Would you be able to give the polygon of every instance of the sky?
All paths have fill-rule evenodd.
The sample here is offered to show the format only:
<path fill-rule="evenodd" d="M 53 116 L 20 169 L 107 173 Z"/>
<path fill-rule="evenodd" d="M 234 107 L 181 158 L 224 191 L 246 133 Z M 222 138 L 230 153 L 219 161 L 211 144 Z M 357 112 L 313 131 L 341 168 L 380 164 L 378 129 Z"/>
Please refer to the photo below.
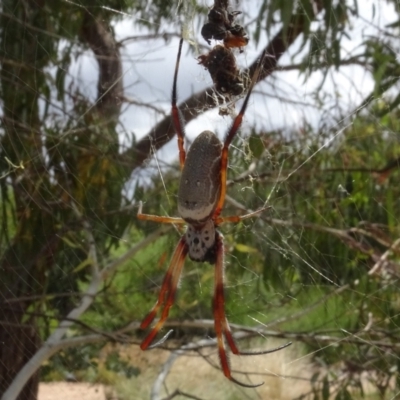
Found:
<path fill-rule="evenodd" d="M 338 111 L 336 94 L 340 92 L 340 109 L 348 111 L 348 117 L 374 87 L 373 78 L 360 66 L 341 67 L 339 71 L 331 70 L 319 94 L 327 101 L 322 109 L 315 109 L 314 90 L 321 81 L 321 74 L 316 72 L 306 81 L 298 71 L 278 71 L 261 84 L 257 85 L 251 99 L 242 128 L 241 136 L 246 137 L 249 125 L 256 124 L 259 129 L 288 131 L 300 129 L 307 123 L 316 128 L 323 123 L 336 124 L 339 131 L 342 127 Z M 125 95 L 137 102 L 145 102 L 169 112 L 173 75 L 178 46 L 179 38 L 174 38 L 166 42 L 162 40 L 149 40 L 127 41 L 122 48 Z M 394 21 L 396 16 L 391 5 L 381 0 L 359 0 L 359 18 L 350 17 L 349 38 L 342 41 L 343 48 L 342 53 L 343 58 L 361 52 L 360 45 L 369 35 L 379 35 L 379 29 Z M 194 54 L 188 51 L 189 42 L 185 41 L 178 79 L 178 90 L 179 102 L 211 85 L 211 79 L 206 70 L 199 65 Z M 135 106 L 125 106 L 121 118 L 121 125 L 126 134 L 134 136 L 138 140 L 148 133 L 151 129 L 162 117 L 154 111 Z M 191 140 L 202 131 L 207 129 L 216 132 L 221 138 L 231 122 L 230 117 L 220 117 L 217 110 L 212 110 L 189 123 L 186 128 L 187 137 Z M 99 68 L 89 50 L 72 68 L 72 75 L 80 78 L 94 98 L 97 80 L 97 74 L 93 72 Z M 148 32 L 144 29 L 138 29 L 134 16 L 126 15 L 113 26 L 119 41 L 135 35 L 144 35 Z M 257 47 L 254 40 L 250 40 L 243 53 L 237 55 L 238 65 L 245 67 L 253 62 L 270 39 L 263 35 Z M 244 25 L 256 17 L 255 13 L 257 0 L 251 2 L 241 1 L 237 8 L 243 11 L 240 23 Z M 281 59 L 278 65 L 286 66 L 299 61 L 303 53 L 298 54 L 292 59 L 299 49 L 300 41 L 297 41 Z M 177 158 L 176 142 L 173 141 L 158 152 L 159 159 L 172 160 Z M 207 46 L 198 29 L 194 33 L 193 39 Z M 176 26 L 162 26 L 161 32 L 176 32 Z M 212 5 L 212 0 L 203 2 L 208 6 Z M 281 98 L 290 99 L 291 102 L 282 101 Z M 192 21 L 195 28 L 198 21 Z M 129 140 L 125 134 L 123 140 Z"/>

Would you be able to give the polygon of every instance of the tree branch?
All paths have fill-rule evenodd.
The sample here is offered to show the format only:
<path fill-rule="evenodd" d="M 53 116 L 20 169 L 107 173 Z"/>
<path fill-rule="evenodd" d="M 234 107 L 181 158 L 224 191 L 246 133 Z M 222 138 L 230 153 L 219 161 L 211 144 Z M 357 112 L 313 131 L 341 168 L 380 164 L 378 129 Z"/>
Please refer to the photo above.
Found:
<path fill-rule="evenodd" d="M 86 12 L 84 18 L 81 31 L 82 40 L 89 45 L 94 54 L 99 65 L 98 96 L 96 104 L 96 108 L 102 119 L 113 121 L 113 125 L 115 125 L 119 116 L 122 102 L 121 98 L 123 94 L 122 69 L 121 59 L 118 47 L 108 25 L 99 17 L 94 17 L 91 13 Z"/>
<path fill-rule="evenodd" d="M 274 37 L 261 54 L 266 53 L 271 57 L 264 57 L 263 66 L 258 81 L 264 80 L 274 72 L 278 67 L 278 63 L 281 57 L 294 42 L 303 32 L 306 22 L 304 14 L 297 14 L 293 16 L 288 29 L 282 28 Z M 134 144 L 135 145 L 120 156 L 128 162 L 132 170 L 140 166 L 150 155 L 152 150 L 159 150 L 175 136 L 175 129 L 172 122 L 171 116 L 169 115 L 161 121 L 142 139 Z M 178 104 L 184 119 L 187 123 L 194 119 L 206 109 L 215 107 L 215 100 L 213 96 L 213 88 L 210 87 L 194 95 Z M 258 59 L 253 62 L 246 72 L 249 76 L 253 76 L 254 72 L 258 65 Z M 322 6 L 317 1 L 317 13 L 321 12 Z"/>
<path fill-rule="evenodd" d="M 71 310 L 67 316 L 59 325 L 35 354 L 23 367 L 16 376 L 12 383 L 3 395 L 2 400 L 12 400 L 16 399 L 21 390 L 32 375 L 39 369 L 43 362 L 56 353 L 63 346 L 62 338 L 70 327 L 74 324 L 74 320 L 79 319 L 82 314 L 91 306 L 101 285 L 106 277 L 127 260 L 143 248 L 147 246 L 172 227 L 167 226 L 163 226 L 138 243 L 118 259 L 111 263 L 99 272 L 97 268 L 93 268 L 92 279 L 82 298 L 81 302 L 75 309 Z M 92 235 L 87 233 L 87 237 L 90 249 L 93 249 Z M 91 341 L 96 341 L 96 335 L 91 335 Z M 98 339 L 105 336 L 97 335 Z"/>

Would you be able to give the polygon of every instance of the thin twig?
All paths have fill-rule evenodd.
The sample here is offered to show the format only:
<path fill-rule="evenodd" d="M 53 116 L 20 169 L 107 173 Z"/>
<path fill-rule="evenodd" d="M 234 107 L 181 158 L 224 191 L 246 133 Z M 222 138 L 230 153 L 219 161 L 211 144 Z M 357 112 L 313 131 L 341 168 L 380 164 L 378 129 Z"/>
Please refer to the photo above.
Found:
<path fill-rule="evenodd" d="M 161 400 L 170 400 L 176 397 L 177 396 L 183 396 L 190 399 L 197 400 L 204 400 L 198 397 L 181 391 L 182 390 L 176 389 L 172 394 L 167 397 Z"/>
<path fill-rule="evenodd" d="M 71 311 L 48 338 L 42 346 L 23 367 L 18 373 L 9 387 L 4 393 L 2 400 L 15 400 L 23 387 L 33 374 L 39 369 L 43 362 L 49 358 L 61 348 L 67 345 L 61 340 L 70 327 L 74 324 L 74 320 L 78 320 L 83 313 L 91 306 L 102 283 L 115 269 L 129 259 L 140 250 L 144 248 L 171 229 L 169 226 L 163 226 L 138 243 L 118 259 L 108 265 L 99 272 L 97 267 L 92 269 L 98 271 L 93 273 L 91 281 L 85 292 L 79 305 Z M 97 335 L 97 339 L 104 339 L 104 335 Z M 76 343 L 80 338 L 74 338 Z M 93 261 L 97 259 L 94 256 Z M 90 249 L 89 253 L 94 250 Z"/>
<path fill-rule="evenodd" d="M 178 351 L 173 351 L 170 355 L 167 360 L 162 366 L 161 370 L 153 384 L 151 391 L 150 398 L 152 400 L 158 400 L 161 398 L 160 395 L 161 390 L 164 382 L 169 373 L 171 368 L 175 361 L 179 358 L 180 354 Z M 168 396 L 168 399 L 173 398 L 173 397 Z"/>
<path fill-rule="evenodd" d="M 382 255 L 380 258 L 370 270 L 367 275 L 373 275 L 379 273 L 377 272 L 383 269 L 384 271 L 399 274 L 399 271 L 387 271 L 388 262 L 387 261 L 390 255 L 398 250 L 397 249 L 397 248 L 400 244 L 400 238 L 398 238 Z M 393 262 L 389 265 L 393 266 Z"/>

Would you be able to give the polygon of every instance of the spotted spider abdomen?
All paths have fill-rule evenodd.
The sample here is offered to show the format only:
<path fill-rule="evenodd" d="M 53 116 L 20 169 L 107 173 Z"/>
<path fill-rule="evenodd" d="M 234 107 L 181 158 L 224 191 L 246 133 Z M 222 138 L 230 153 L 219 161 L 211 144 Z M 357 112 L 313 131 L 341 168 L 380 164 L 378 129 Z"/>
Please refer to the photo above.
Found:
<path fill-rule="evenodd" d="M 216 230 L 213 220 L 210 219 L 202 226 L 196 229 L 193 225 L 189 224 L 186 231 L 185 235 L 185 239 L 188 246 L 188 253 L 191 260 L 198 262 L 208 262 L 211 264 L 215 264 L 216 260 L 216 239 L 218 234 L 219 234 Z"/>
<path fill-rule="evenodd" d="M 222 144 L 216 135 L 210 131 L 203 131 L 194 141 L 188 151 L 182 172 L 178 193 L 178 211 L 181 217 L 190 224 L 198 225 L 202 224 L 211 217 L 215 209 L 220 195 L 221 185 L 220 165 L 221 161 Z"/>

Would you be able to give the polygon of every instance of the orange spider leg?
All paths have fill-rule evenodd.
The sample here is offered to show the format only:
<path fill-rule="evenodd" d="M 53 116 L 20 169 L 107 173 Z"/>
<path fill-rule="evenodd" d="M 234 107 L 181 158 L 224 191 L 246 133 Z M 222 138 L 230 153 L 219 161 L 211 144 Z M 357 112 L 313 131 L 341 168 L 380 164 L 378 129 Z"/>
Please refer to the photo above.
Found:
<path fill-rule="evenodd" d="M 220 214 L 224 205 L 226 193 L 227 170 L 228 162 L 228 155 L 229 147 L 233 139 L 242 123 L 243 117 L 247 108 L 251 93 L 254 87 L 258 80 L 259 75 L 262 68 L 262 64 L 265 56 L 265 51 L 264 51 L 257 66 L 256 70 L 252 78 L 248 91 L 241 108 L 239 113 L 235 118 L 229 130 L 226 135 L 223 146 L 221 156 L 221 168 L 220 166 L 221 174 L 220 172 L 221 187 L 220 196 L 215 210 L 213 216 L 214 221 Z"/>
<path fill-rule="evenodd" d="M 183 42 L 183 38 L 181 38 L 179 44 L 179 48 L 175 68 L 173 84 L 172 97 L 172 105 L 171 112 L 172 118 L 176 131 L 178 143 L 180 166 L 182 170 L 185 162 L 186 154 L 184 147 L 184 140 L 185 134 L 182 122 L 182 115 L 177 105 L 177 78 L 179 67 Z"/>
<path fill-rule="evenodd" d="M 216 249 L 217 255 L 215 267 L 215 289 L 213 301 L 214 323 L 217 340 L 219 356 L 223 372 L 226 377 L 237 384 L 244 387 L 258 387 L 264 383 L 254 385 L 242 383 L 234 378 L 231 373 L 228 354 L 227 354 L 224 341 L 224 336 L 226 337 L 229 347 L 239 354 L 239 352 L 233 340 L 226 317 L 224 307 L 225 303 L 223 278 L 224 260 L 224 248 L 222 235 L 218 233 L 217 238 Z"/>
<path fill-rule="evenodd" d="M 151 344 L 163 325 L 169 314 L 169 310 L 173 305 L 177 288 L 186 256 L 188 251 L 188 247 L 184 237 L 182 237 L 179 242 L 175 250 L 171 260 L 170 265 L 164 278 L 159 295 L 158 299 L 155 305 L 146 317 L 145 317 L 140 326 L 141 329 L 145 329 L 149 326 L 156 316 L 159 309 L 162 305 L 164 306 L 159 320 L 150 332 L 142 342 L 140 346 L 142 350 L 146 350 Z"/>
<path fill-rule="evenodd" d="M 267 209 L 271 207 L 269 206 L 265 206 L 253 212 L 243 215 L 239 215 L 220 217 L 216 218 L 214 221 L 217 226 L 224 223 L 237 223 L 245 219 L 253 218 Z"/>
<path fill-rule="evenodd" d="M 179 224 L 186 224 L 186 222 L 181 218 L 176 217 L 156 216 L 158 215 L 143 214 L 142 211 L 143 205 L 141 201 L 139 203 L 139 207 L 137 215 L 137 218 L 141 220 L 145 220 L 152 221 L 160 223 Z"/>
<path fill-rule="evenodd" d="M 257 387 L 262 385 L 264 383 L 256 384 L 246 384 L 237 380 L 232 376 L 229 364 L 229 360 L 224 343 L 224 336 L 232 353 L 236 355 L 241 355 L 245 356 L 250 355 L 260 355 L 275 352 L 291 345 L 291 342 L 279 347 L 268 350 L 253 352 L 240 351 L 235 343 L 225 312 L 224 279 L 223 273 L 224 267 L 224 253 L 223 236 L 218 233 L 216 247 L 217 256 L 215 268 L 215 290 L 213 302 L 214 322 L 217 339 L 219 355 L 223 371 L 225 376 L 240 386 L 249 387 Z"/>

